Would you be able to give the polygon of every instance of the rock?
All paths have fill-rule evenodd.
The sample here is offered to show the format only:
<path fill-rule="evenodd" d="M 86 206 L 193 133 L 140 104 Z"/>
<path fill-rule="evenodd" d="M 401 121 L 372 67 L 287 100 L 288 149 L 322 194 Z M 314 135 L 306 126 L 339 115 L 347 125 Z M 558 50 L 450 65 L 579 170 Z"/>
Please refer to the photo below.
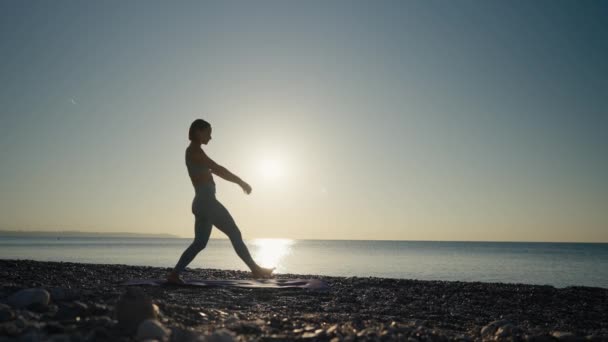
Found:
<path fill-rule="evenodd" d="M 21 290 L 15 293 L 8 297 L 7 302 L 10 305 L 15 308 L 47 307 L 50 300 L 50 296 L 49 292 L 44 289 L 38 288 L 31 288 L 27 289 Z"/>
<path fill-rule="evenodd" d="M 144 320 L 150 319 L 157 320 L 157 311 L 151 299 L 143 292 L 137 288 L 128 288 L 121 296 L 116 304 L 115 313 L 119 328 L 125 330 L 128 334 L 132 334 L 137 330 L 139 326 Z"/>
<path fill-rule="evenodd" d="M 168 341 L 170 333 L 170 331 L 163 326 L 160 322 L 154 319 L 146 319 L 140 323 L 137 329 L 136 338 L 139 342 L 148 339 L 155 339 L 161 341 Z"/>
<path fill-rule="evenodd" d="M 15 315 L 11 308 L 7 305 L 3 304 L 0 303 L 0 323 L 14 319 Z"/>

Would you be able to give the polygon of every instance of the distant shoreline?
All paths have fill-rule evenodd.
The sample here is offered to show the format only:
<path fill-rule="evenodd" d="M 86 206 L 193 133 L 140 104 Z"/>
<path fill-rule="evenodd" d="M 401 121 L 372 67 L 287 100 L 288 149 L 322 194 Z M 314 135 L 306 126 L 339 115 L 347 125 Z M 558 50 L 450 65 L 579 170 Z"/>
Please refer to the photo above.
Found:
<path fill-rule="evenodd" d="M 151 233 L 141 233 L 119 232 L 93 232 L 71 231 L 29 231 L 7 230 L 0 230 L 0 236 L 9 237 L 131 237 L 138 238 L 142 237 L 157 238 L 181 238 L 180 236 L 164 233 L 155 234 Z"/>

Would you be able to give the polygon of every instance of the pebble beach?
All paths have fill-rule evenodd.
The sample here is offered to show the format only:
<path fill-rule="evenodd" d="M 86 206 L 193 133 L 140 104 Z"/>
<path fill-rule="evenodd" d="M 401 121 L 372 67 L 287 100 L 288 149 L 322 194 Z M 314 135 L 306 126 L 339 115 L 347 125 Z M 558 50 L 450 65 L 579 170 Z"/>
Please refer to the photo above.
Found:
<path fill-rule="evenodd" d="M 308 278 L 321 279 L 329 284 L 329 290 L 215 287 L 147 286 L 123 286 L 123 282 L 131 279 L 163 278 L 169 269 L 157 267 L 31 261 L 27 260 L 0 260 L 0 341 L 349 341 L 608 341 L 608 289 L 593 287 L 576 287 L 556 288 L 552 286 L 517 284 L 396 279 L 368 277 L 336 277 L 300 274 L 276 274 L 278 278 L 289 279 Z M 190 279 L 249 279 L 249 272 L 196 268 L 187 270 L 182 277 Z"/>

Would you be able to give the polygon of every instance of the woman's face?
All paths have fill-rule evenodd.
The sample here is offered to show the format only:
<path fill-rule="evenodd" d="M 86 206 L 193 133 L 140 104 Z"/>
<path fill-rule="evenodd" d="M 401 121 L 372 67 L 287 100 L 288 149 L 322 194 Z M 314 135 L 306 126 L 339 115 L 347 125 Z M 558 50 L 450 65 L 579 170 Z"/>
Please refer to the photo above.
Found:
<path fill-rule="evenodd" d="M 211 134 L 212 130 L 211 127 L 209 127 L 202 130 L 198 130 L 198 138 L 201 143 L 206 145 L 211 139 Z"/>

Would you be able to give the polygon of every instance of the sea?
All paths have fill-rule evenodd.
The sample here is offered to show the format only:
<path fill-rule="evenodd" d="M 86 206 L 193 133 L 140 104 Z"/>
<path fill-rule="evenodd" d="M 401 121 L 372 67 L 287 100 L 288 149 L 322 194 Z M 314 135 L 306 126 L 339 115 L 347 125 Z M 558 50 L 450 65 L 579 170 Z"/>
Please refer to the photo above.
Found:
<path fill-rule="evenodd" d="M 254 259 L 261 265 L 267 267 L 276 267 L 276 274 L 287 273 L 309 275 L 372 277 L 427 280 L 496 282 L 547 285 L 561 288 L 571 286 L 584 286 L 608 288 L 608 244 L 604 243 L 481 242 L 437 241 L 322 240 L 260 239 L 245 240 Z M 191 242 L 192 238 L 106 237 L 0 237 L 0 259 L 22 259 L 103 264 L 116 264 L 173 267 L 183 251 Z M 199 253 L 189 267 L 238 270 L 249 270 L 238 257 L 228 239 L 211 239 L 204 250 Z"/>

